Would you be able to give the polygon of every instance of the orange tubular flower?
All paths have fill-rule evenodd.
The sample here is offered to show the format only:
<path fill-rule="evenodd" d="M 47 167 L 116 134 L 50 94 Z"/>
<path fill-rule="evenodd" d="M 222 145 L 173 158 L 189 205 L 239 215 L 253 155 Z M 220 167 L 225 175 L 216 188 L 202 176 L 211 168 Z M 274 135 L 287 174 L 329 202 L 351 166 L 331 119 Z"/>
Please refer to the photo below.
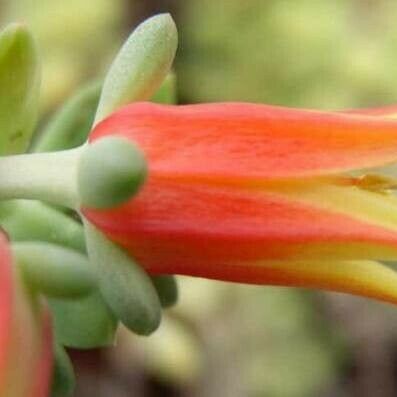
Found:
<path fill-rule="evenodd" d="M 37 302 L 32 302 L 31 294 L 25 290 L 21 281 L 12 265 L 11 255 L 4 236 L 0 234 L 0 396 L 9 397 L 45 397 L 49 395 L 49 383 L 51 371 L 52 353 L 52 348 L 49 316 L 47 311 L 43 310 Z"/>
<path fill-rule="evenodd" d="M 83 209 L 84 215 L 109 237 L 129 251 L 150 273 L 172 273 L 251 283 L 311 287 L 352 293 L 397 303 L 397 273 L 377 261 L 397 261 L 397 200 L 391 193 L 397 181 L 388 175 L 397 161 L 397 121 L 388 116 L 396 110 L 392 108 L 358 114 L 301 110 L 242 103 L 224 103 L 178 106 L 136 103 L 122 109 L 100 123 L 91 134 L 91 142 L 109 135 L 118 135 L 133 140 L 144 152 L 148 160 L 149 176 L 146 184 L 138 194 L 126 204 L 111 210 Z"/>

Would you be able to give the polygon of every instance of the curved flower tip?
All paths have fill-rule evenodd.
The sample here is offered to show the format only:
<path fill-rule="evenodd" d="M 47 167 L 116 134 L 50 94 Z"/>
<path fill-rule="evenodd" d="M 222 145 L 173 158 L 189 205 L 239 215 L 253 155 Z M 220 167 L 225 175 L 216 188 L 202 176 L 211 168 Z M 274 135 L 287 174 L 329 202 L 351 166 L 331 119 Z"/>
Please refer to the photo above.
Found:
<path fill-rule="evenodd" d="M 90 137 L 91 142 L 109 135 L 118 135 L 132 140 L 142 149 L 148 161 L 148 181 L 139 193 L 126 204 L 110 210 L 83 208 L 84 215 L 112 239 L 122 245 L 151 273 L 177 273 L 242 282 L 310 287 L 348 292 L 397 303 L 397 275 L 390 269 L 380 264 L 377 260 L 397 260 L 397 199 L 387 192 L 397 185 L 394 178 L 380 173 L 380 167 L 397 163 L 397 120 L 366 114 L 357 114 L 301 110 L 250 104 L 235 103 L 171 106 L 137 103 L 128 106 L 106 119 L 95 128 Z"/>
<path fill-rule="evenodd" d="M 48 311 L 32 298 L 31 292 L 27 291 L 13 266 L 10 251 L 4 236 L 0 234 L 0 396 L 15 397 L 45 397 L 49 395 L 49 386 L 52 364 L 52 348 L 50 324 L 50 319 Z"/>

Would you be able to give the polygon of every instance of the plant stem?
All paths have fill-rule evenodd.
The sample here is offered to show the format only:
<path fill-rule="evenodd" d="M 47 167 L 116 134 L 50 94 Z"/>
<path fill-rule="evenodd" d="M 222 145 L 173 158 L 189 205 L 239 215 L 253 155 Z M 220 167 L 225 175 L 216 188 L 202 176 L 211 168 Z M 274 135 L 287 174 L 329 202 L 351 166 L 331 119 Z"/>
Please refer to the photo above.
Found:
<path fill-rule="evenodd" d="M 77 166 L 83 147 L 70 150 L 51 153 L 42 153 L 26 154 L 0 157 L 0 199 L 27 199 L 40 200 L 67 207 L 74 209 L 78 209 L 79 203 L 79 197 L 77 187 Z"/>

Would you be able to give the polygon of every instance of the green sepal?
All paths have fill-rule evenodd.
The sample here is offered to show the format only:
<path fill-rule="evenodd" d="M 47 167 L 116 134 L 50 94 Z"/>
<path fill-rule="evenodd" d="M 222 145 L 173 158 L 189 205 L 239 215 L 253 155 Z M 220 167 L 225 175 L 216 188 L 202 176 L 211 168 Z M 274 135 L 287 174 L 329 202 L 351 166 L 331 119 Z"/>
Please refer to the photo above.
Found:
<path fill-rule="evenodd" d="M 59 343 L 55 342 L 54 345 L 54 357 L 53 372 L 51 388 L 51 397 L 68 397 L 72 395 L 74 390 L 76 381 L 72 363 L 67 353 L 63 347 Z"/>
<path fill-rule="evenodd" d="M 83 207 L 94 208 L 110 208 L 121 204 L 126 201 L 138 191 L 145 179 L 146 175 L 146 163 L 142 152 L 131 142 L 125 138 L 113 136 L 103 138 L 86 146 L 81 156 L 78 166 L 77 178 L 80 201 Z"/>
<path fill-rule="evenodd" d="M 57 339 L 62 345 L 73 348 L 86 349 L 113 345 L 117 326 L 117 320 L 103 299 L 99 291 L 95 290 L 92 294 L 79 299 L 70 300 L 52 298 L 48 299 L 53 316 L 54 330 Z"/>
<path fill-rule="evenodd" d="M 168 308 L 176 304 L 178 299 L 178 287 L 176 278 L 172 275 L 157 275 L 151 277 L 154 286 L 156 290 L 160 300 L 161 306 L 164 308 Z"/>
<path fill-rule="evenodd" d="M 90 260 L 98 266 L 98 277 L 100 290 L 105 300 L 120 321 L 128 328 L 135 333 L 143 335 L 148 335 L 157 329 L 160 323 L 161 317 L 161 307 L 159 298 L 149 276 L 129 257 L 125 251 L 110 241 L 92 225 L 87 221 L 85 221 L 86 239 Z"/>
<path fill-rule="evenodd" d="M 90 263 L 85 255 L 73 250 L 45 242 L 20 242 L 12 244 L 12 251 L 17 263 L 21 270 L 26 281 L 30 286 L 48 296 L 56 297 L 73 298 L 86 295 L 92 292 L 97 285 L 95 270 Z"/>
<path fill-rule="evenodd" d="M 152 97 L 150 101 L 163 104 L 176 104 L 177 100 L 176 83 L 176 77 L 174 73 L 169 73 L 160 87 Z"/>
<path fill-rule="evenodd" d="M 168 14 L 159 14 L 148 19 L 142 23 L 133 31 L 120 50 L 106 75 L 95 119 L 95 124 L 118 108 L 130 102 L 148 100 L 157 90 L 168 73 L 174 58 L 177 46 L 177 30 L 172 17 Z"/>
<path fill-rule="evenodd" d="M 40 70 L 38 58 L 34 41 L 30 33 L 24 25 L 15 23 L 8 26 L 0 33 L 0 85 L 1 89 L 0 102 L 0 155 L 21 153 L 25 151 L 28 147 L 37 118 L 39 102 Z"/>
<path fill-rule="evenodd" d="M 29 200 L 11 200 L 0 202 L 0 225 L 7 233 L 12 241 L 44 241 L 64 246 L 82 252 L 86 252 L 84 232 L 83 226 L 77 221 L 49 206 L 41 202 Z"/>
<path fill-rule="evenodd" d="M 86 86 L 69 99 L 54 115 L 50 120 L 45 128 L 37 138 L 33 145 L 32 152 L 46 152 L 64 150 L 77 147 L 85 143 L 92 126 L 101 91 L 101 83 L 95 82 Z"/>

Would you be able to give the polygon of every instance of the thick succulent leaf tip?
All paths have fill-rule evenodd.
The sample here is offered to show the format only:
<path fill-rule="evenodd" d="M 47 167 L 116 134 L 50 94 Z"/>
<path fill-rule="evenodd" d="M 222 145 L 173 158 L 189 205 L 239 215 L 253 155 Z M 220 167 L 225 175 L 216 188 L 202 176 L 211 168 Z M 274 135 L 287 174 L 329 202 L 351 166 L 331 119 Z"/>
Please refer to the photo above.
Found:
<path fill-rule="evenodd" d="M 160 86 L 169 71 L 176 52 L 177 44 L 177 28 L 170 14 L 158 14 L 141 23 L 132 33 L 123 45 L 108 72 L 106 76 L 94 123 L 97 123 L 116 109 L 132 101 L 143 100 L 148 100 Z"/>
<path fill-rule="evenodd" d="M 98 268 L 99 289 L 109 307 L 116 316 L 126 327 L 139 334 L 147 335 L 156 330 L 160 323 L 161 319 L 161 310 L 159 298 L 154 287 L 146 273 L 119 247 L 110 241 L 89 222 L 86 219 L 84 223 L 86 233 L 88 253 L 91 260 L 95 263 Z"/>
<path fill-rule="evenodd" d="M 108 307 L 101 295 L 99 291 L 94 291 L 92 294 L 77 300 L 63 299 L 50 299 L 49 302 L 54 318 L 54 331 L 57 336 L 58 342 L 65 346 L 75 348 L 82 349 L 95 348 L 101 346 L 109 346 L 114 344 L 117 325 L 117 320 Z M 79 327 L 74 326 L 78 323 Z"/>
<path fill-rule="evenodd" d="M 20 153 L 25 151 L 29 143 L 36 120 L 38 108 L 38 92 L 40 81 L 40 70 L 35 41 L 26 28 L 22 25 L 15 24 L 5 28 L 0 34 L 0 84 L 3 91 L 8 93 L 0 98 L 0 121 L 2 133 L 0 137 L 0 152 L 4 154 L 11 153 Z M 18 117 L 14 116 L 18 113 Z"/>

